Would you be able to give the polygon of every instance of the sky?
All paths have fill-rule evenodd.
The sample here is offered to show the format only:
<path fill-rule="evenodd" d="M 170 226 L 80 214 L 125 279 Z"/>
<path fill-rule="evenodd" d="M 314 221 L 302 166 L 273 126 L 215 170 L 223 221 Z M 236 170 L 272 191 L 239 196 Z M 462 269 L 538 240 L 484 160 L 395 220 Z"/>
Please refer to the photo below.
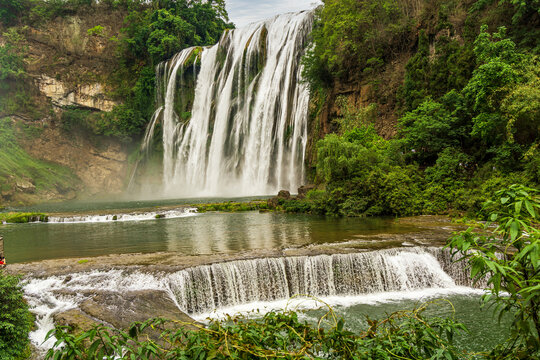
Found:
<path fill-rule="evenodd" d="M 266 19 L 282 13 L 305 10 L 316 7 L 322 2 L 315 0 L 233 0 L 225 0 L 227 10 L 231 21 L 235 23 L 236 27 L 241 27 L 250 23 L 253 22 Z"/>

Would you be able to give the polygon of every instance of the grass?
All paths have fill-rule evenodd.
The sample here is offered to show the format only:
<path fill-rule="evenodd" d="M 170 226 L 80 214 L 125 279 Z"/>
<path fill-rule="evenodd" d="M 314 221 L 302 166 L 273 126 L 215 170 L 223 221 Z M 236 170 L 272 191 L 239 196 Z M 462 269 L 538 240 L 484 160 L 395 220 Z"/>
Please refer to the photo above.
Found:
<path fill-rule="evenodd" d="M 4 118 L 0 120 L 0 191 L 9 191 L 19 179 L 32 179 L 36 188 L 37 192 L 60 188 L 64 189 L 71 188 L 80 180 L 68 169 L 60 165 L 35 159 L 27 153 L 20 147 L 15 134 L 13 122 L 8 118 Z"/>

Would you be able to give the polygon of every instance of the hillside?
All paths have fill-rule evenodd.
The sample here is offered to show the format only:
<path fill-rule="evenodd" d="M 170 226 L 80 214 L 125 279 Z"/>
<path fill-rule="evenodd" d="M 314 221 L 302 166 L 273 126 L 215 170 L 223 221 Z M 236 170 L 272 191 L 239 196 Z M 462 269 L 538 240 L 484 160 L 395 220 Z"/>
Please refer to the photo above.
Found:
<path fill-rule="evenodd" d="M 153 111 L 154 87 L 154 66 L 188 45 L 204 45 L 214 43 L 227 25 L 222 19 L 219 6 L 199 4 L 187 6 L 187 1 L 155 4 L 136 1 L 109 1 L 59 0 L 55 1 L 4 1 L 0 14 L 0 136 L 4 140 L 0 144 L 0 155 L 4 161 L 0 167 L 0 204 L 14 204 L 66 199 L 121 192 L 125 189 L 130 170 L 129 155 L 135 158 L 141 137 Z"/>
<path fill-rule="evenodd" d="M 539 146 L 540 124 L 540 91 L 538 55 L 540 51 L 540 8 L 537 2 L 495 1 L 345 1 L 327 0 L 318 11 L 313 33 L 313 46 L 304 60 L 306 76 L 312 91 L 310 151 L 311 178 L 319 188 L 306 202 L 283 204 L 288 211 L 303 211 L 340 215 L 396 215 L 457 212 L 476 213 L 495 188 L 518 182 L 537 188 L 540 180 Z"/>

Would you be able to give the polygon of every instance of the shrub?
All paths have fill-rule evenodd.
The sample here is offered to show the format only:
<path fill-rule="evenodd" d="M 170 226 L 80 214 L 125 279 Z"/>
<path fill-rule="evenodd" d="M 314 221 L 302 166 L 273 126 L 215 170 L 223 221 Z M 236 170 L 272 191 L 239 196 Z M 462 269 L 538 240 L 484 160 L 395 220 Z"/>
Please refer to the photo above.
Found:
<path fill-rule="evenodd" d="M 19 278 L 5 273 L 3 270 L 0 270 L 0 359 L 18 359 L 26 358 L 30 352 L 28 335 L 33 323 L 33 319 L 28 309 L 28 306 L 24 299 L 21 287 L 19 282 Z"/>
<path fill-rule="evenodd" d="M 100 25 L 96 25 L 96 26 L 87 30 L 87 34 L 91 36 L 103 36 L 104 31 L 104 27 Z"/>
<path fill-rule="evenodd" d="M 45 359 L 60 359 L 71 358 L 86 359 L 109 358 L 121 352 L 124 358 L 195 359 L 293 359 L 320 358 L 322 354 L 331 354 L 332 359 L 386 359 L 391 357 L 406 358 L 458 359 L 462 354 L 451 345 L 454 334 L 464 330 L 464 326 L 452 320 L 424 316 L 425 305 L 411 311 L 396 312 L 381 320 L 369 320 L 369 329 L 356 335 L 347 330 L 343 319 L 338 320 L 333 312 L 328 314 L 333 321 L 325 328 L 308 324 L 299 320 L 298 314 L 294 312 L 269 312 L 261 319 L 229 318 L 225 321 L 212 321 L 208 327 L 197 326 L 197 331 L 181 328 L 186 323 L 169 324 L 166 320 L 152 319 L 142 323 L 134 323 L 126 332 L 99 326 L 79 335 L 70 334 L 66 328 L 58 327 L 49 333 L 58 339 L 55 348 L 48 351 Z M 161 331 L 159 346 L 147 336 L 149 328 Z"/>
<path fill-rule="evenodd" d="M 506 344 L 502 344 L 493 351 L 493 358 L 510 358 L 523 359 L 537 358 L 540 354 L 540 231 L 538 227 L 540 204 L 540 198 L 538 190 L 515 184 L 494 193 L 498 200 L 485 202 L 484 207 L 489 214 L 489 221 L 485 227 L 487 231 L 492 221 L 496 226 L 495 231 L 486 235 L 477 233 L 472 227 L 451 238 L 448 245 L 459 260 L 467 260 L 471 267 L 471 278 L 478 282 L 487 279 L 489 293 L 483 297 L 484 303 L 492 299 L 498 303 L 497 310 L 501 315 L 506 314 L 514 318 L 511 327 L 511 337 Z"/>

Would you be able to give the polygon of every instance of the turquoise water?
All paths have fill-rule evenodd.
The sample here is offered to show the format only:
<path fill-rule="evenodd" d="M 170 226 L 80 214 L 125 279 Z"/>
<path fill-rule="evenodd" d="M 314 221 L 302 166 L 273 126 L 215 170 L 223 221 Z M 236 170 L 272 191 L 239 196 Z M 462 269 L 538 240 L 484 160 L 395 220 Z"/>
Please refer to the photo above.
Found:
<path fill-rule="evenodd" d="M 510 318 L 505 316 L 499 324 L 493 311 L 494 307 L 481 306 L 481 297 L 477 295 L 449 295 L 443 300 L 435 300 L 433 304 L 429 305 L 423 315 L 425 317 L 454 317 L 456 321 L 463 323 L 469 332 L 460 333 L 455 339 L 455 344 L 458 348 L 472 352 L 483 352 L 488 351 L 509 337 Z M 350 306 L 335 306 L 333 309 L 338 316 L 346 320 L 345 327 L 352 331 L 357 332 L 367 329 L 367 315 L 371 319 L 381 319 L 394 312 L 405 309 L 411 310 L 431 300 L 424 299 L 422 300 L 403 300 L 384 302 L 373 304 L 358 304 Z M 328 309 L 323 310 L 309 311 L 305 314 L 309 320 L 314 321 L 326 313 Z"/>

